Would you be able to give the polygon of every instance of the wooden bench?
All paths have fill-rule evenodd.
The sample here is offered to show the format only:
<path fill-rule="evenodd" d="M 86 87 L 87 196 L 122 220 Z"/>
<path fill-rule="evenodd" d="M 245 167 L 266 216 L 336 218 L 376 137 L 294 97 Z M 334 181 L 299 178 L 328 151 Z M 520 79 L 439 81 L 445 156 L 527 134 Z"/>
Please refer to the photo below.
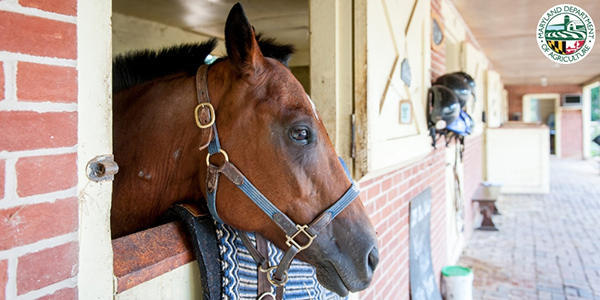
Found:
<path fill-rule="evenodd" d="M 483 219 L 479 228 L 476 229 L 480 230 L 493 231 L 498 231 L 498 229 L 492 221 L 492 217 L 494 214 L 498 215 L 500 214 L 495 204 L 500 195 L 501 186 L 496 186 L 492 185 L 486 186 L 481 184 L 476 191 L 472 199 L 473 202 L 479 202 L 480 211 L 483 216 Z"/>

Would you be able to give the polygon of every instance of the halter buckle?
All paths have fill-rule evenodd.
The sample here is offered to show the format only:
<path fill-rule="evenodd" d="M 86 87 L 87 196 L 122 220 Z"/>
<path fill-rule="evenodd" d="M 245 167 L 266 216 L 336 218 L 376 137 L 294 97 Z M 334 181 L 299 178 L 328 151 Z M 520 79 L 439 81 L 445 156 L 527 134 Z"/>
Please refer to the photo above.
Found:
<path fill-rule="evenodd" d="M 309 247 L 312 243 L 316 236 L 313 236 L 305 230 L 308 229 L 308 225 L 296 225 L 297 230 L 291 237 L 286 235 L 286 242 L 285 242 L 288 247 L 292 247 L 292 245 L 298 248 L 298 252 L 303 250 Z M 304 245 L 300 245 L 293 239 L 296 237 L 301 233 L 305 233 L 303 234 L 308 237 L 309 241 Z"/>
<path fill-rule="evenodd" d="M 277 266 L 270 267 L 265 269 L 260 264 L 258 267 L 259 271 L 267 274 L 267 278 L 270 283 L 274 286 L 278 287 L 281 286 L 285 286 L 288 280 L 288 276 L 287 271 L 288 270 L 284 271 L 284 277 L 281 281 L 274 278 L 273 277 L 273 272 L 271 272 L 277 270 Z"/>
<path fill-rule="evenodd" d="M 202 129 L 205 129 L 210 127 L 214 124 L 215 120 L 215 113 L 214 108 L 211 103 L 206 102 L 202 102 L 196 106 L 194 111 L 195 117 L 195 121 L 198 127 Z M 208 124 L 204 125 L 200 122 L 199 117 L 199 110 L 207 106 L 210 112 L 210 120 Z"/>

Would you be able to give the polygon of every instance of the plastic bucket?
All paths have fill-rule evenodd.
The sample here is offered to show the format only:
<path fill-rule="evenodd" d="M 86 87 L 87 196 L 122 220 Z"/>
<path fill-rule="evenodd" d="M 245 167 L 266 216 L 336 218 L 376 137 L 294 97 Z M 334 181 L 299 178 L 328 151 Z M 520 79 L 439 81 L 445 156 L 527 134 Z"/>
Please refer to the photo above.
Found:
<path fill-rule="evenodd" d="M 442 268 L 442 294 L 445 300 L 472 300 L 472 285 L 474 276 L 473 271 L 469 268 L 458 266 L 449 266 Z"/>

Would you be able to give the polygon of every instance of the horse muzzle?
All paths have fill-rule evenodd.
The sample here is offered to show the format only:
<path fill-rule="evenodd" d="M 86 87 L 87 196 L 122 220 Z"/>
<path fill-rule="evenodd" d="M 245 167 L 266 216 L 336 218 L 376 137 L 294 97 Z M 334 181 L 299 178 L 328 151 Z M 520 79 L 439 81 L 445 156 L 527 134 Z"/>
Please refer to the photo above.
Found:
<path fill-rule="evenodd" d="M 329 225 L 315 240 L 312 246 L 307 249 L 306 253 L 300 254 L 310 263 L 316 267 L 317 278 L 320 284 L 341 296 L 345 296 L 350 292 L 356 292 L 366 289 L 370 284 L 379 261 L 379 254 L 375 232 L 370 222 L 356 222 L 347 220 L 340 216 Z"/>

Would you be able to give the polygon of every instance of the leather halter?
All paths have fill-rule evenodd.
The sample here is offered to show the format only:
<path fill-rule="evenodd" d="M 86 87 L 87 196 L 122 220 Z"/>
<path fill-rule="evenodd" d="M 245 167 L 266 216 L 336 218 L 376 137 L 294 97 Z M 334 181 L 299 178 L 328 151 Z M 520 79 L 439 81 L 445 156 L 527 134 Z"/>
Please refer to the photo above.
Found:
<path fill-rule="evenodd" d="M 230 162 L 227 153 L 221 148 L 217 131 L 215 110 L 210 103 L 207 85 L 207 79 L 208 65 L 202 65 L 198 70 L 196 76 L 196 86 L 199 103 L 195 110 L 195 119 L 198 126 L 201 130 L 209 129 L 207 142 L 201 144 L 200 150 L 205 149 L 207 143 L 209 152 L 206 158 L 207 167 L 206 186 L 208 208 L 212 216 L 218 221 L 224 223 L 220 218 L 217 212 L 216 195 L 219 175 L 223 174 L 241 190 L 283 230 L 286 236 L 286 244 L 288 248 L 278 266 L 270 267 L 268 261 L 262 253 L 253 246 L 245 232 L 238 230 L 238 234 L 259 266 L 259 279 L 262 273 L 266 274 L 268 281 L 277 288 L 277 299 L 282 299 L 287 278 L 287 270 L 296 254 L 309 247 L 320 231 L 324 228 L 359 195 L 359 189 L 353 181 L 351 185 L 343 196 L 308 225 L 298 225 L 274 205 Z M 210 163 L 210 156 L 222 153 L 225 162 L 218 166 Z M 294 239 L 302 233 L 309 240 L 303 246 Z M 259 295 L 259 299 L 265 299 L 274 298 L 270 292 Z M 257 248 L 265 248 L 264 245 L 258 245 L 264 238 L 257 234 Z"/>

